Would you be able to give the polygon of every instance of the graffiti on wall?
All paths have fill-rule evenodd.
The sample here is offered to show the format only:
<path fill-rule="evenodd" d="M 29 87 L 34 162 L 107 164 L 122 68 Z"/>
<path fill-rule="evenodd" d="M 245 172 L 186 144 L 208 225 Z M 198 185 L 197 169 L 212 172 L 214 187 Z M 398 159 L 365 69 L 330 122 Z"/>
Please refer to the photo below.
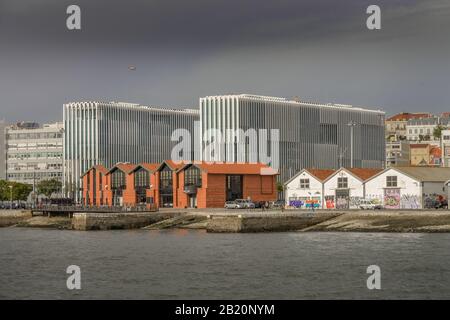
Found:
<path fill-rule="evenodd" d="M 423 198 L 424 204 L 424 208 L 438 208 L 445 204 L 446 207 L 447 201 L 445 195 L 434 193 L 432 194 L 424 194 L 424 200 Z"/>
<path fill-rule="evenodd" d="M 350 201 L 350 197 L 349 190 L 347 189 L 336 189 L 335 194 L 336 192 L 336 205 L 335 203 L 336 209 L 348 209 L 349 207 Z"/>
<path fill-rule="evenodd" d="M 417 195 L 409 194 L 402 194 L 401 197 L 401 202 L 400 202 L 402 210 L 403 209 L 419 209 L 420 207 L 420 200 L 418 196 Z"/>
<path fill-rule="evenodd" d="M 320 197 L 313 197 L 312 199 L 305 197 L 293 197 L 289 198 L 289 206 L 300 209 L 304 208 L 309 209 L 315 208 L 320 208 L 320 204 L 321 200 Z"/>
<path fill-rule="evenodd" d="M 337 197 L 336 202 L 336 209 L 348 209 L 349 207 L 349 198 L 347 197 Z"/>
<path fill-rule="evenodd" d="M 330 195 L 332 196 L 325 196 L 326 209 L 334 209 L 335 207 L 335 205 L 334 196 Z"/>
<path fill-rule="evenodd" d="M 387 209 L 400 209 L 400 199 L 401 201 L 400 194 L 400 189 L 385 189 L 384 192 L 384 207 Z"/>

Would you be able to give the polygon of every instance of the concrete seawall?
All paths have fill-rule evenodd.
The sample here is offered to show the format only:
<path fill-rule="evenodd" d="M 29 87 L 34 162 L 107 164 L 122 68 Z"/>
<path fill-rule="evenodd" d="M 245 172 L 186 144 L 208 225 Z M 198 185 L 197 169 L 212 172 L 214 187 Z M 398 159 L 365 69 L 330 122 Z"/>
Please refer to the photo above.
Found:
<path fill-rule="evenodd" d="M 207 232 L 217 233 L 222 232 L 280 232 L 285 231 L 300 230 L 336 217 L 342 214 L 341 212 L 328 212 L 326 213 L 317 213 L 313 214 L 307 213 L 288 213 L 266 214 L 250 214 L 228 215 L 214 215 L 208 216 L 208 220 L 206 228 Z"/>
<path fill-rule="evenodd" d="M 446 210 L 422 210 L 418 211 L 408 210 L 400 210 L 396 211 L 369 211 L 349 212 L 332 219 L 327 220 L 323 222 L 304 229 L 301 231 L 329 231 L 352 232 L 450 232 L 450 212 Z"/>
<path fill-rule="evenodd" d="M 31 211 L 27 210 L 0 210 L 0 227 L 5 227 L 18 224 L 19 223 L 32 217 Z"/>
<path fill-rule="evenodd" d="M 450 232 L 450 212 L 434 210 L 411 211 L 376 211 L 332 212 L 301 213 L 257 214 L 217 215 L 210 215 L 208 219 L 206 228 L 208 232 L 270 232 L 293 231 L 309 232 L 318 231 L 322 232 L 326 231 L 341 232 Z"/>
<path fill-rule="evenodd" d="M 72 229 L 77 230 L 102 230 L 125 229 L 132 229 L 144 227 L 167 218 L 166 216 L 157 213 L 139 212 L 125 212 L 123 213 L 74 213 L 72 220 Z"/>

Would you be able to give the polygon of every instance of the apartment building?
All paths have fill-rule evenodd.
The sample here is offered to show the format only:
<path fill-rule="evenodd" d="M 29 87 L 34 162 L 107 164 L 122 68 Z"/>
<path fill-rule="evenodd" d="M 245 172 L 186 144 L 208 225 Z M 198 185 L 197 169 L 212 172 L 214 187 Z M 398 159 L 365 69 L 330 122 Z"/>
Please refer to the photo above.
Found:
<path fill-rule="evenodd" d="M 63 123 L 56 123 L 40 125 L 36 123 L 22 122 L 5 128 L 6 163 L 6 176 L 7 180 L 31 184 L 36 183 L 42 180 L 56 179 L 61 180 L 63 169 L 63 139 L 64 127 Z"/>

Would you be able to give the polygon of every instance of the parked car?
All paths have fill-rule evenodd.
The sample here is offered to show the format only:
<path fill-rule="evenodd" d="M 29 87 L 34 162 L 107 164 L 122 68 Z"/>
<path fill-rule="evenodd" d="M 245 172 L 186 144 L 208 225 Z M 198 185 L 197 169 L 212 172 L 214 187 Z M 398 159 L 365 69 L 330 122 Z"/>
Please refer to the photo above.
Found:
<path fill-rule="evenodd" d="M 238 209 L 239 207 L 239 205 L 234 201 L 226 201 L 224 207 L 224 208 L 229 209 Z"/>
<path fill-rule="evenodd" d="M 256 208 L 261 208 L 265 207 L 266 202 L 264 201 L 256 201 L 255 203 L 254 201 L 255 207 Z"/>
<path fill-rule="evenodd" d="M 272 208 L 281 208 L 285 205 L 285 201 L 283 200 L 276 200 L 278 201 L 273 201 L 269 203 L 269 207 Z"/>
<path fill-rule="evenodd" d="M 380 204 L 374 203 L 370 200 L 366 199 L 361 199 L 359 203 L 359 208 L 363 210 L 379 210 L 383 209 L 383 206 Z"/>
<path fill-rule="evenodd" d="M 255 204 L 252 201 L 244 199 L 236 199 L 235 201 L 239 206 L 239 208 L 248 209 L 253 209 L 255 208 Z"/>

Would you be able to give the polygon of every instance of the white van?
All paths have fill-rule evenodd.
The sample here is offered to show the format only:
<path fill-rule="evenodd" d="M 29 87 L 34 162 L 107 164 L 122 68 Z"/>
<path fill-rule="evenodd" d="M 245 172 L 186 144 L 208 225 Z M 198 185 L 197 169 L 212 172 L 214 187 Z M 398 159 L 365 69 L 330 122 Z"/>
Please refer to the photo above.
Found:
<path fill-rule="evenodd" d="M 381 205 L 373 203 L 371 200 L 365 199 L 361 199 L 359 203 L 359 205 L 360 209 L 365 210 L 370 210 L 381 209 Z"/>

